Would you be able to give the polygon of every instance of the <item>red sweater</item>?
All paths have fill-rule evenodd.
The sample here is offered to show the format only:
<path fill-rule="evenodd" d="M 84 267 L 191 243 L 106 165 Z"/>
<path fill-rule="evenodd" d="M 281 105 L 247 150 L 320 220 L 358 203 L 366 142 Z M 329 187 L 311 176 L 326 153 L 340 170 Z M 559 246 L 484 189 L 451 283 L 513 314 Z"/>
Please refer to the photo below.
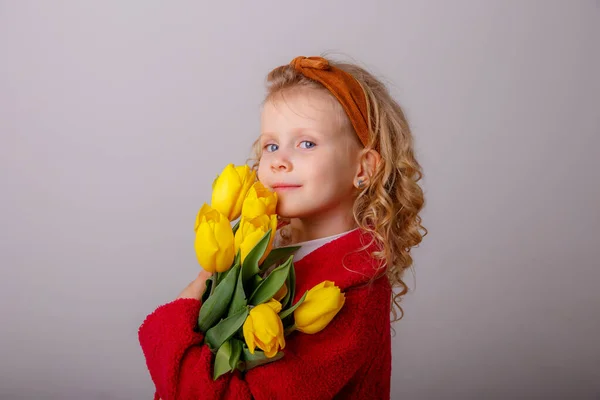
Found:
<path fill-rule="evenodd" d="M 376 263 L 368 254 L 372 249 L 351 253 L 369 240 L 357 230 L 322 246 L 295 263 L 297 289 L 294 303 L 310 288 L 325 280 L 331 280 L 345 292 L 346 299 L 344 307 L 324 330 L 314 335 L 305 334 L 297 331 L 286 337 L 285 357 L 277 361 L 242 372 L 227 373 L 213 382 L 212 375 L 213 355 L 206 345 L 202 345 L 203 333 L 194 331 L 201 303 L 193 299 L 180 299 L 159 307 L 149 315 L 139 329 L 139 338 L 151 377 L 156 387 L 155 399 L 169 400 L 216 399 L 390 399 L 391 364 L 390 317 L 391 288 L 385 275 L 370 285 L 366 284 L 374 274 Z"/>

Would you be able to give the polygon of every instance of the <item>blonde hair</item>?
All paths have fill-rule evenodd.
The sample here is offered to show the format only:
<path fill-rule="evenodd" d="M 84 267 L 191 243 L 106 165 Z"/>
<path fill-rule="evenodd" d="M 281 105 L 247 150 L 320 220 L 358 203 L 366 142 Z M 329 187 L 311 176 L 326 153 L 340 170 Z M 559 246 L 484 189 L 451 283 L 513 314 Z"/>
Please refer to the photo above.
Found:
<path fill-rule="evenodd" d="M 399 293 L 392 292 L 392 305 L 393 321 L 397 321 L 403 317 L 403 311 L 399 301 L 408 291 L 408 287 L 403 280 L 404 271 L 412 266 L 413 262 L 410 250 L 421 242 L 427 231 L 422 225 L 419 213 L 424 205 L 424 194 L 418 183 L 422 178 L 422 169 L 414 154 L 414 140 L 405 116 L 400 106 L 391 96 L 384 84 L 364 69 L 354 64 L 336 62 L 328 60 L 330 64 L 339 68 L 350 74 L 360 83 L 366 96 L 369 112 L 370 140 L 365 150 L 376 149 L 381 157 L 381 161 L 369 180 L 368 185 L 358 194 L 353 207 L 354 219 L 360 229 L 371 234 L 378 250 L 373 252 L 372 256 L 379 261 L 381 267 L 387 267 L 385 272 L 392 288 L 400 288 Z M 265 103 L 281 92 L 297 88 L 310 88 L 330 93 L 327 89 L 319 83 L 304 76 L 288 65 L 273 69 L 267 76 L 267 93 Z M 253 169 L 257 168 L 262 150 L 258 139 L 253 146 Z"/>

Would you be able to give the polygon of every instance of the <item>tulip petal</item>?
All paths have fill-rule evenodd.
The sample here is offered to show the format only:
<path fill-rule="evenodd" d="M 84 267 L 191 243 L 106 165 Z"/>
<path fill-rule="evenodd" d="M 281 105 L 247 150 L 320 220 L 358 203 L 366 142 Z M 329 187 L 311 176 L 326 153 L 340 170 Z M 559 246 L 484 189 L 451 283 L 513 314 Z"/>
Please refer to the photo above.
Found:
<path fill-rule="evenodd" d="M 345 296 L 333 282 L 329 281 L 324 281 L 308 291 L 305 301 L 294 311 L 294 318 L 297 329 L 305 333 L 316 333 L 325 328 L 331 321 L 343 306 L 345 301 Z"/>
<path fill-rule="evenodd" d="M 217 252 L 220 250 L 211 228 L 210 224 L 203 219 L 198 228 L 194 244 L 198 261 L 201 266 L 208 272 L 214 272 L 216 269 L 215 261 Z"/>
<path fill-rule="evenodd" d="M 237 197 L 234 209 L 235 209 L 233 219 L 237 218 L 240 214 L 243 207 L 244 202 L 250 189 L 256 180 L 256 172 L 251 169 L 248 165 L 243 165 L 235 168 L 241 183 L 241 187 Z"/>
<path fill-rule="evenodd" d="M 281 303 L 277 300 L 276 299 L 272 299 L 267 302 L 263 304 L 265 304 L 271 308 L 275 313 L 279 313 L 281 311 L 282 307 Z"/>
<path fill-rule="evenodd" d="M 195 223 L 194 231 L 197 232 L 199 226 L 203 216 L 205 216 L 212 208 L 206 203 L 204 203 L 197 215 Z"/>
<path fill-rule="evenodd" d="M 253 355 L 255 350 L 254 330 L 252 318 L 252 315 L 249 315 L 246 320 L 243 326 L 243 335 L 249 350 Z"/>
<path fill-rule="evenodd" d="M 285 343 L 283 325 L 281 320 L 275 310 L 281 310 L 281 304 L 274 300 L 267 303 L 260 304 L 250 310 L 250 315 L 252 319 L 252 325 L 244 328 L 244 336 L 250 349 L 250 344 L 255 345 L 264 351 L 267 357 L 274 357 L 278 350 L 284 347 Z"/>
<path fill-rule="evenodd" d="M 239 175 L 235 169 L 233 164 L 228 164 L 223 170 L 214 183 L 211 201 L 211 206 L 226 216 L 229 220 L 233 220 L 234 207 L 242 187 Z"/>
<path fill-rule="evenodd" d="M 277 227 L 277 215 L 271 215 L 268 228 L 264 230 L 267 232 L 270 228 L 272 233 L 270 237 L 269 243 L 263 255 L 259 261 L 259 265 L 262 264 L 267 257 L 270 253 L 272 249 L 274 241 L 276 235 L 275 234 Z"/>
<path fill-rule="evenodd" d="M 265 236 L 266 231 L 256 230 L 245 236 L 240 246 L 241 252 L 241 258 L 242 262 L 244 261 L 249 252 L 253 249 L 263 236 Z"/>
<path fill-rule="evenodd" d="M 265 351 L 265 356 L 268 358 L 270 358 L 274 357 L 277 353 L 279 348 L 275 347 L 271 349 L 270 349 L 267 351 Z"/>
<path fill-rule="evenodd" d="M 256 181 L 249 189 L 242 207 L 242 216 L 249 218 L 253 218 L 261 215 L 265 215 L 269 216 L 275 214 L 277 202 L 277 194 L 267 189 L 260 181 Z"/>
<path fill-rule="evenodd" d="M 216 272 L 222 272 L 227 271 L 231 266 L 233 262 L 235 254 L 234 245 L 234 235 L 229 221 L 221 214 L 220 221 L 214 225 L 214 235 L 219 245 L 219 251 L 216 256 Z"/>

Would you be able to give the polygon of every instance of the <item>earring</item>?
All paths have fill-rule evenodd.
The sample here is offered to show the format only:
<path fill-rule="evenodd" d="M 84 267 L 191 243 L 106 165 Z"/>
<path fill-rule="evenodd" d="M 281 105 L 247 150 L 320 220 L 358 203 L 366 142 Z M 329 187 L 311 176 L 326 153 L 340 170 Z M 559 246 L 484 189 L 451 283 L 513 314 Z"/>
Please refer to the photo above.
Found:
<path fill-rule="evenodd" d="M 358 179 L 356 186 L 358 189 L 362 189 L 364 186 L 363 180 L 362 179 Z"/>

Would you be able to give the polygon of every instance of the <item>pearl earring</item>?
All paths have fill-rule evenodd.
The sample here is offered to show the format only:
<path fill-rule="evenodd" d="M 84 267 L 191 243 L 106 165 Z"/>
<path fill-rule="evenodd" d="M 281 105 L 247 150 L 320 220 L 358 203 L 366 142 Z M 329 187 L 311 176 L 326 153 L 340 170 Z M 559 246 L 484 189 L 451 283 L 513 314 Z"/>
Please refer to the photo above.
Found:
<path fill-rule="evenodd" d="M 364 185 L 363 181 L 364 180 L 360 179 L 357 181 L 357 185 L 356 186 L 358 189 L 362 189 Z"/>

